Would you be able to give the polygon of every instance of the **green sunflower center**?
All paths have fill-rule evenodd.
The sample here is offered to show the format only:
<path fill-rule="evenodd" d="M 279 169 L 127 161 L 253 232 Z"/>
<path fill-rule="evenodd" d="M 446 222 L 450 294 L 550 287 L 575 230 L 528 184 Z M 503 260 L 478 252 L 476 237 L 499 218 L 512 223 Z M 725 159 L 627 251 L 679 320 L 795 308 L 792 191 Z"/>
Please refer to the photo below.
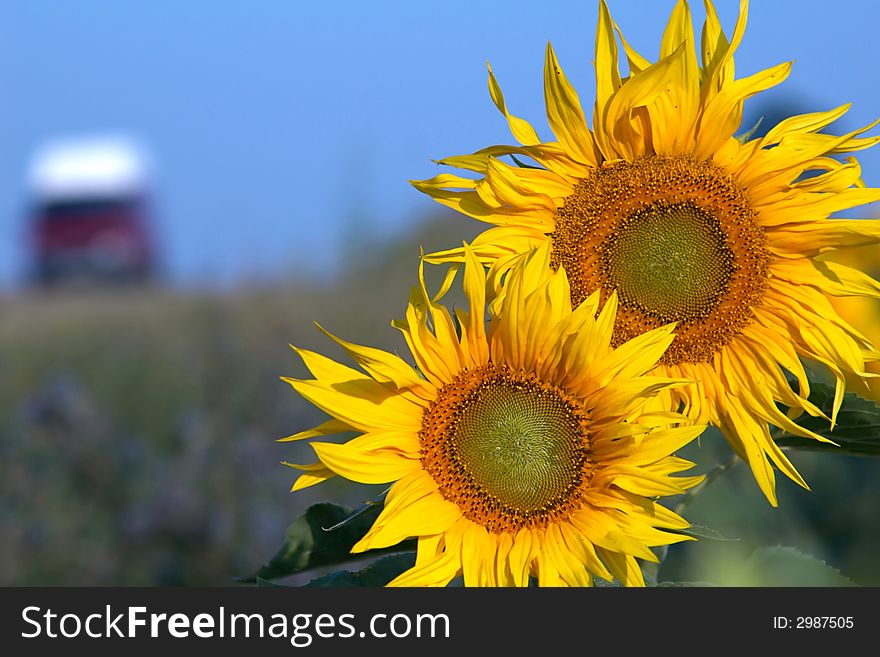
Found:
<path fill-rule="evenodd" d="M 584 455 L 577 418 L 569 404 L 553 390 L 502 381 L 485 384 L 474 390 L 468 404 L 463 406 L 455 424 L 454 439 L 462 464 L 484 491 L 509 506 L 526 511 L 537 510 L 564 495 L 577 478 Z"/>
<path fill-rule="evenodd" d="M 490 364 L 474 370 L 463 372 L 439 392 L 437 398 L 425 412 L 420 436 L 423 467 L 433 476 L 443 497 L 459 506 L 465 516 L 492 531 L 506 531 L 564 516 L 580 499 L 580 490 L 591 478 L 589 415 L 580 402 L 560 387 L 540 381 L 537 376 Z"/>
<path fill-rule="evenodd" d="M 603 249 L 603 273 L 618 292 L 621 302 L 638 307 L 665 322 L 689 320 L 707 316 L 725 294 L 733 268 L 733 253 L 725 243 L 725 233 L 714 216 L 690 202 L 671 204 L 654 204 L 633 213 L 624 220 L 616 233 L 608 237 Z"/>

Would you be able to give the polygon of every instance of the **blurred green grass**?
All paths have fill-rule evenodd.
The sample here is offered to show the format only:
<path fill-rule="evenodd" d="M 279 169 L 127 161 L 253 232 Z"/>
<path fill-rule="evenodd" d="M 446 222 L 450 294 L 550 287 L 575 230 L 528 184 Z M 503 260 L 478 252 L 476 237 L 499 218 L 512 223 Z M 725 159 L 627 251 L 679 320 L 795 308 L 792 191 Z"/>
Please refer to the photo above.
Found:
<path fill-rule="evenodd" d="M 418 265 L 419 244 L 432 251 L 473 237 L 478 227 L 457 217 L 415 224 L 411 232 L 390 243 L 351 246 L 346 268 L 328 281 L 293 280 L 284 284 L 243 287 L 227 293 L 150 288 L 76 289 L 26 293 L 0 301 L 0 585 L 227 585 L 237 576 L 251 574 L 276 551 L 288 523 L 318 499 L 353 504 L 374 495 L 373 489 L 336 480 L 292 495 L 288 491 L 296 475 L 279 461 L 311 461 L 308 445 L 274 442 L 279 438 L 322 421 L 322 414 L 301 401 L 278 377 L 306 374 L 288 342 L 340 358 L 340 351 L 314 328 L 313 321 L 349 340 L 406 354 L 406 346 L 388 322 L 402 314 Z M 707 488 L 687 509 L 687 518 L 739 540 L 720 543 L 702 542 L 672 546 L 660 579 L 738 584 L 737 568 L 758 545 L 792 545 L 825 560 L 861 584 L 880 585 L 880 514 L 877 510 L 880 461 L 800 453 L 794 459 L 813 488 L 812 494 L 780 480 L 780 509 L 771 509 L 741 465 Z M 708 435 L 687 450 L 704 471 L 729 454 L 719 437 Z"/>
<path fill-rule="evenodd" d="M 225 585 L 238 575 L 248 575 L 275 552 L 286 526 L 310 503 L 323 497 L 356 499 L 370 491 L 332 481 L 323 488 L 292 495 L 288 492 L 296 474 L 279 461 L 307 462 L 313 459 L 306 445 L 277 444 L 274 440 L 322 421 L 322 414 L 302 401 L 279 377 L 307 374 L 288 343 L 342 358 L 342 352 L 313 326 L 315 322 L 352 341 L 404 352 L 405 344 L 389 321 L 402 315 L 417 269 L 420 245 L 435 251 L 470 235 L 461 219 L 418 222 L 397 240 L 379 245 L 363 241 L 349 249 L 346 268 L 330 281 L 292 280 L 284 284 L 243 287 L 230 292 L 173 290 L 157 288 L 74 288 L 27 292 L 0 300 L 0 585 Z"/>

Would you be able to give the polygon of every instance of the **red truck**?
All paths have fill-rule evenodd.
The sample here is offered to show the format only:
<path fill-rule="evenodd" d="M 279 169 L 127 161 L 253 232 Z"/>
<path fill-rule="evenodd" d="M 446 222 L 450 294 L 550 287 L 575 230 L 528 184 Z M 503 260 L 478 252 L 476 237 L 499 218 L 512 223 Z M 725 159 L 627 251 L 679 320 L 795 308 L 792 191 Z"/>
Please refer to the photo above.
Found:
<path fill-rule="evenodd" d="M 141 282 L 149 280 L 154 272 L 154 248 L 152 236 L 149 162 L 144 152 L 133 140 L 119 137 L 97 137 L 60 140 L 45 144 L 34 154 L 29 173 L 29 233 L 32 257 L 31 278 L 38 284 L 52 284 L 78 280 L 98 282 Z"/>

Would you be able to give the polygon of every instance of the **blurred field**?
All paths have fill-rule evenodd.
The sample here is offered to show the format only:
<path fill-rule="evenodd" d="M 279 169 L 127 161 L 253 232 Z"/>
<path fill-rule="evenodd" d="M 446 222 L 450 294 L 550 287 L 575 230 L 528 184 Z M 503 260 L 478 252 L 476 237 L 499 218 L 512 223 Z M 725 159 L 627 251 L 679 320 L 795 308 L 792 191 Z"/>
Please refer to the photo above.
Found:
<path fill-rule="evenodd" d="M 334 281 L 242 289 L 229 293 L 130 288 L 30 293 L 1 301 L 0 315 L 0 585 L 226 585 L 234 576 L 250 574 L 276 550 L 286 525 L 315 499 L 358 501 L 371 492 L 335 481 L 299 494 L 287 493 L 295 474 L 278 462 L 310 460 L 305 446 L 277 443 L 273 440 L 321 421 L 321 414 L 307 407 L 278 377 L 305 373 L 287 343 L 340 355 L 313 326 L 314 321 L 351 340 L 405 353 L 404 345 L 388 322 L 401 314 L 415 274 L 419 243 L 432 250 L 469 236 L 470 224 L 446 221 L 425 226 L 368 256 L 353 245 L 349 268 Z M 808 493 L 782 482 L 781 509 L 770 509 L 742 466 L 711 486 L 689 509 L 688 518 L 740 541 L 673 546 L 661 578 L 737 583 L 736 568 L 757 544 L 794 545 L 825 559 L 861 584 L 880 585 L 880 515 L 877 511 L 880 462 L 803 454 L 795 458 L 815 492 Z M 728 453 L 719 441 L 709 437 L 691 451 L 708 466 Z"/>
<path fill-rule="evenodd" d="M 340 355 L 312 323 L 317 322 L 347 338 L 399 350 L 405 346 L 388 323 L 402 314 L 418 261 L 419 243 L 433 250 L 450 243 L 444 232 L 463 224 L 424 225 L 376 254 L 352 246 L 349 269 L 335 281 L 242 289 L 231 293 L 174 291 L 148 288 L 70 289 L 28 293 L 0 302 L 0 584 L 126 585 L 147 584 L 229 584 L 231 576 L 249 574 L 274 552 L 286 526 L 316 494 L 288 494 L 295 473 L 278 462 L 311 460 L 303 446 L 273 442 L 320 420 L 320 413 L 303 403 L 279 377 L 306 374 L 288 343 Z M 316 495 L 334 495 L 331 485 Z"/>

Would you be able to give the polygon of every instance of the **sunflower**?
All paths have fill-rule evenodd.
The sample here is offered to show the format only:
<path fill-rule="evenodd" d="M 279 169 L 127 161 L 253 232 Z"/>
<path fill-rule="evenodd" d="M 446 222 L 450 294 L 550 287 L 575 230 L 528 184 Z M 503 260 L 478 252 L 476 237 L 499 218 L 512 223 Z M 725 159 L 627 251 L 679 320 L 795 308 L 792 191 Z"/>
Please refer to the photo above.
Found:
<path fill-rule="evenodd" d="M 861 272 L 828 259 L 839 248 L 880 242 L 880 220 L 828 219 L 831 214 L 880 199 L 880 190 L 865 188 L 857 160 L 833 155 L 865 149 L 880 139 L 858 137 L 874 125 L 839 136 L 819 132 L 846 112 L 849 106 L 787 118 L 761 137 L 737 136 L 745 99 L 784 81 L 792 65 L 787 62 L 736 80 L 733 57 L 745 30 L 748 3 L 743 0 L 732 38 L 728 41 L 709 0 L 698 59 L 688 2 L 678 1 L 662 36 L 659 61 L 651 62 L 630 47 L 601 1 L 595 48 L 596 92 L 591 131 L 578 97 L 548 44 L 544 76 L 547 116 L 556 141 L 542 141 L 529 123 L 510 113 L 490 67 L 489 92 L 520 146 L 495 146 L 438 161 L 471 172 L 467 175 L 444 174 L 412 184 L 438 201 L 491 226 L 474 240 L 473 249 L 483 263 L 501 271 L 534 247 L 550 244 L 550 267 L 566 269 L 575 306 L 598 291 L 603 302 L 617 293 L 619 302 L 612 345 L 619 345 L 669 322 L 677 322 L 675 339 L 658 364 L 658 374 L 697 382 L 665 394 L 670 408 L 680 409 L 697 422 L 717 425 L 736 453 L 746 460 L 770 503 L 777 505 L 774 465 L 799 485 L 808 486 L 771 437 L 769 426 L 818 440 L 827 440 L 792 421 L 803 412 L 835 422 L 847 381 L 871 376 L 864 365 L 878 356 L 871 343 L 832 308 L 830 296 L 879 296 L 880 284 Z M 836 395 L 830 419 L 808 400 L 810 388 L 801 358 L 827 366 L 836 379 Z M 462 262 L 461 248 L 428 255 L 430 263 Z M 618 71 L 618 37 L 628 62 L 628 77 Z"/>
<path fill-rule="evenodd" d="M 419 370 L 392 354 L 335 339 L 366 373 L 359 372 L 310 351 L 296 349 L 315 379 L 286 379 L 300 395 L 333 417 L 324 424 L 290 437 L 290 441 L 351 430 L 362 434 L 345 443 L 311 442 L 319 461 L 310 465 L 290 465 L 303 471 L 292 490 L 316 484 L 336 475 L 364 484 L 391 484 L 381 514 L 352 552 L 391 547 L 407 537 L 418 537 L 415 566 L 391 581 L 391 586 L 445 585 L 461 574 L 465 585 L 526 586 L 534 576 L 540 585 L 590 585 L 595 576 L 629 585 L 645 585 L 636 558 L 658 561 L 651 548 L 688 539 L 680 531 L 689 523 L 656 502 L 656 497 L 681 494 L 703 477 L 672 476 L 694 465 L 672 454 L 704 430 L 675 413 L 646 411 L 646 405 L 657 392 L 682 384 L 681 380 L 642 375 L 653 367 L 672 341 L 671 326 L 659 327 L 615 348 L 610 346 L 617 305 L 613 295 L 599 313 L 599 294 L 592 295 L 574 311 L 565 270 L 552 271 L 547 248 L 531 254 L 511 269 L 489 309 L 490 321 L 486 329 L 486 271 L 467 248 L 463 284 L 470 310 L 456 309 L 455 318 L 426 291 L 422 268 L 419 287 L 413 289 L 405 319 L 394 323 L 402 332 Z"/>

